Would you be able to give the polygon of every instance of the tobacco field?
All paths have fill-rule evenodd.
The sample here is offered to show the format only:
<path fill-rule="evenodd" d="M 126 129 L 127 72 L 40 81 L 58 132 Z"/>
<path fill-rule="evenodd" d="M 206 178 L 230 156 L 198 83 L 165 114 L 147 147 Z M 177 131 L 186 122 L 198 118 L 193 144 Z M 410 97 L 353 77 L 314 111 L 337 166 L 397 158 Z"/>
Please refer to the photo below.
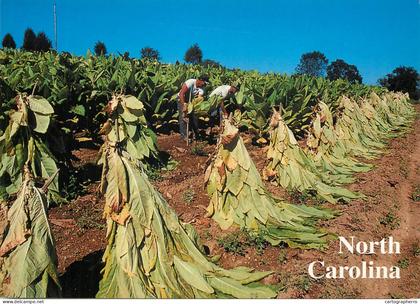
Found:
<path fill-rule="evenodd" d="M 288 298 L 415 297 L 419 279 L 418 262 L 419 255 L 418 207 L 420 184 L 418 171 L 420 157 L 418 107 L 404 94 L 379 87 L 305 76 L 293 76 L 181 64 L 163 64 L 153 61 L 90 55 L 79 57 L 65 53 L 0 50 L 0 295 L 15 298 L 82 297 L 115 298 Z M 376 240 L 391 234 L 405 245 L 400 257 L 376 257 L 378 264 L 401 265 L 402 279 L 396 284 L 383 280 L 312 280 L 306 270 L 309 262 L 320 259 L 333 264 L 356 263 L 356 257 L 337 255 L 337 237 L 341 234 Z M 225 104 L 230 116 L 219 123 L 211 114 L 217 107 L 217 99 L 193 100 L 189 109 L 198 116 L 203 138 L 188 145 L 178 135 L 177 94 L 185 80 L 204 74 L 211 76 L 206 93 L 220 85 L 239 81 L 241 85 L 234 99 Z"/>

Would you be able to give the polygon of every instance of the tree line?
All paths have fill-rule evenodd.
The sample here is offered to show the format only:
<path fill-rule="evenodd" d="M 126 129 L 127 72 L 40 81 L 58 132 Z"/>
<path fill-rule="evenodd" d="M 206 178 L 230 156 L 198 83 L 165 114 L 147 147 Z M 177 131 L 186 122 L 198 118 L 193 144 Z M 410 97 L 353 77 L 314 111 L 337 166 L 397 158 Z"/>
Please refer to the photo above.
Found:
<path fill-rule="evenodd" d="M 52 45 L 51 41 L 44 32 L 39 32 L 37 35 L 32 29 L 28 28 L 24 33 L 24 37 L 23 42 L 22 49 L 29 51 L 38 51 L 42 52 L 51 50 Z M 16 49 L 16 44 L 11 34 L 7 33 L 4 37 L 2 43 L 3 48 L 9 48 Z"/>
<path fill-rule="evenodd" d="M 353 83 L 362 83 L 362 77 L 357 67 L 344 61 L 343 59 L 337 59 L 330 63 L 325 54 L 319 51 L 312 51 L 302 55 L 298 64 L 295 69 L 295 75 L 301 75 L 305 74 L 315 77 L 325 77 L 331 80 L 343 79 Z M 420 91 L 419 87 L 420 81 L 420 74 L 412 67 L 401 66 L 396 68 L 391 72 L 378 80 L 378 84 L 387 88 L 393 91 L 401 91 L 409 93 L 411 98 L 416 99 L 420 99 Z M 24 33 L 22 49 L 29 51 L 38 51 L 42 52 L 51 50 L 52 46 L 51 41 L 44 32 L 35 33 L 30 27 Z M 198 64 L 209 67 L 223 67 L 220 63 L 211 59 L 203 59 L 203 53 L 197 42 L 186 50 L 184 57 L 185 63 Z M 140 50 L 141 59 L 156 61 L 160 61 L 161 57 L 159 51 L 147 45 Z M 97 56 L 104 56 L 108 53 L 105 43 L 101 41 L 97 41 L 94 46 L 94 51 Z M 3 48 L 16 48 L 16 44 L 11 34 L 7 33 L 4 37 L 2 43 Z M 130 56 L 129 52 L 125 52 L 122 56 L 128 60 Z"/>
<path fill-rule="evenodd" d="M 310 75 L 316 77 L 325 77 L 331 80 L 344 79 L 354 83 L 362 83 L 362 78 L 356 66 L 347 63 L 341 59 L 337 59 L 328 65 L 328 59 L 324 54 L 318 51 L 313 51 L 302 55 L 299 63 L 294 72 L 299 75 L 304 74 Z M 400 91 L 408 93 L 412 99 L 420 99 L 420 74 L 412 67 L 401 66 L 396 68 L 390 73 L 377 80 L 378 84 L 392 91 Z"/>

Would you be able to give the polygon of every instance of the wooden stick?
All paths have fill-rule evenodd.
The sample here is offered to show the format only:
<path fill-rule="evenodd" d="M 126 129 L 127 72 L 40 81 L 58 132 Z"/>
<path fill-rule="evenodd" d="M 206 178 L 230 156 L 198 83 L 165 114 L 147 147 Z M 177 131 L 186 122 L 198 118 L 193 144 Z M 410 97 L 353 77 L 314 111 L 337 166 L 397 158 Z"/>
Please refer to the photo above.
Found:
<path fill-rule="evenodd" d="M 45 193 L 47 192 L 49 186 L 53 181 L 54 179 L 57 175 L 59 171 L 59 169 L 57 170 L 50 176 L 41 189 L 42 192 Z"/>

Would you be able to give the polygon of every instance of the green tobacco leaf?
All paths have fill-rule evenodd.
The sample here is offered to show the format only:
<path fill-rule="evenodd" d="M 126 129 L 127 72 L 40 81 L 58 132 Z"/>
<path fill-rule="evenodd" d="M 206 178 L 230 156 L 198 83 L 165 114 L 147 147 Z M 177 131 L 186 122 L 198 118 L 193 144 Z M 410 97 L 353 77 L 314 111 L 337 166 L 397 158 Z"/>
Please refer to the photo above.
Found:
<path fill-rule="evenodd" d="M 122 119 L 126 122 L 135 122 L 139 120 L 139 117 L 138 117 L 130 112 L 128 109 L 125 109 L 120 115 Z"/>
<path fill-rule="evenodd" d="M 126 131 L 128 135 L 130 138 L 134 138 L 135 137 L 138 130 L 138 124 L 125 123 L 125 125 Z"/>
<path fill-rule="evenodd" d="M 77 105 L 73 107 L 70 111 L 70 112 L 80 116 L 85 117 L 86 113 L 86 110 L 84 106 L 82 105 Z"/>
<path fill-rule="evenodd" d="M 46 99 L 40 96 L 29 96 L 28 98 L 29 104 L 29 108 L 34 112 L 45 115 L 50 115 L 54 113 L 54 111 L 52 107 Z"/>
<path fill-rule="evenodd" d="M 38 170 L 33 173 L 47 180 L 56 173 L 58 169 L 54 158 L 49 150 L 46 145 L 38 140 L 34 140 L 35 146 L 36 148 L 33 162 L 35 166 Z M 49 186 L 49 193 L 53 196 L 51 196 L 55 201 L 59 196 L 59 188 L 58 183 L 59 175 L 57 174 L 54 179 Z"/>
<path fill-rule="evenodd" d="M 123 101 L 124 102 L 126 107 L 132 109 L 136 110 L 140 110 L 144 108 L 144 107 L 141 101 L 139 101 L 136 97 L 129 95 L 127 95 L 122 97 Z"/>
<path fill-rule="evenodd" d="M 226 189 L 232 193 L 236 196 L 238 196 L 238 195 L 242 189 L 243 185 L 246 180 L 247 173 L 243 174 L 242 171 L 244 170 L 236 168 L 237 169 L 232 172 L 234 173 L 227 172 L 227 176 Z"/>
<path fill-rule="evenodd" d="M 235 280 L 226 277 L 216 278 L 208 278 L 212 286 L 217 289 L 224 293 L 240 299 L 259 298 L 271 298 L 276 296 L 276 292 L 266 288 L 264 290 L 258 291 L 251 288 L 245 290 L 242 285 Z"/>
<path fill-rule="evenodd" d="M 35 119 L 35 124 L 36 124 L 33 130 L 36 132 L 43 134 L 44 134 L 47 132 L 49 125 L 50 121 L 50 117 L 47 115 L 40 114 L 38 113 L 34 113 Z"/>
<path fill-rule="evenodd" d="M 174 256 L 174 264 L 178 272 L 183 279 L 188 283 L 198 289 L 207 293 L 213 293 L 214 290 L 207 282 L 203 277 L 203 274 L 196 266 L 183 261 L 176 256 Z"/>

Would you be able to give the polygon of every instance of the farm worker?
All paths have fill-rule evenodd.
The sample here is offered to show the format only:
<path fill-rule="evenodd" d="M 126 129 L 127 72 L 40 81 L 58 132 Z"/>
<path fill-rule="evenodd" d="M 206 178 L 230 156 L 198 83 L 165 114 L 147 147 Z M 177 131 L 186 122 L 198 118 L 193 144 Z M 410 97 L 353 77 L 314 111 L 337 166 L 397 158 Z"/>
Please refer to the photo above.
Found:
<path fill-rule="evenodd" d="M 198 121 L 193 111 L 188 114 L 188 104 L 192 102 L 196 98 L 203 98 L 204 92 L 203 88 L 207 85 L 209 81 L 209 77 L 206 75 L 202 75 L 196 79 L 189 79 L 183 83 L 182 87 L 178 94 L 178 101 L 179 123 L 179 129 L 182 139 L 188 139 L 187 128 L 187 123 L 190 122 L 196 138 L 198 137 Z"/>
<path fill-rule="evenodd" d="M 216 96 L 216 97 L 220 103 L 220 107 L 219 105 L 216 110 L 214 110 L 211 114 L 211 116 L 215 116 L 218 112 L 220 116 L 220 122 L 225 115 L 227 117 L 228 114 L 225 107 L 224 102 L 234 97 L 235 93 L 240 89 L 240 84 L 237 82 L 235 82 L 230 85 L 222 85 L 214 89 L 209 96 L 210 98 L 214 96 Z"/>

